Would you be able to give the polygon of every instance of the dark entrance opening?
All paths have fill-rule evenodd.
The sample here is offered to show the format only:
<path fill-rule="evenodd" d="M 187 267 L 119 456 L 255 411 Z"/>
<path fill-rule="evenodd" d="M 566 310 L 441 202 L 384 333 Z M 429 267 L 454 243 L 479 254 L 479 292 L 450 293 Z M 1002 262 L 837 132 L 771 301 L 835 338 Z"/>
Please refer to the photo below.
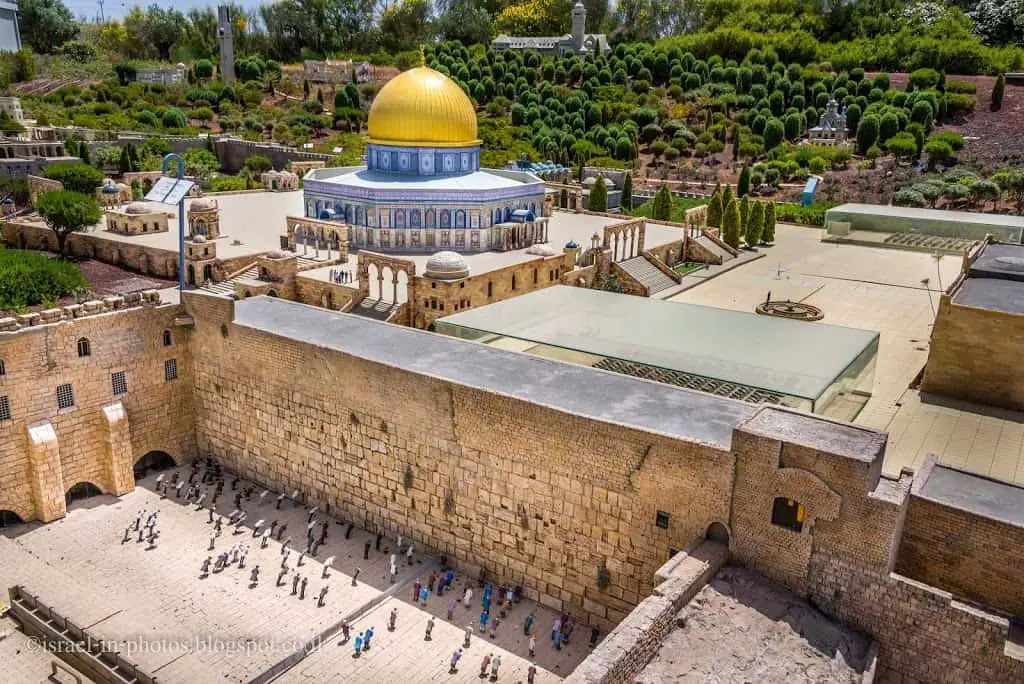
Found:
<path fill-rule="evenodd" d="M 146 454 L 135 463 L 133 467 L 135 480 L 139 480 L 145 477 L 148 473 L 161 471 L 173 468 L 176 466 L 174 459 L 166 452 L 158 451 L 151 451 Z"/>
<path fill-rule="evenodd" d="M 783 497 L 778 497 L 774 499 L 771 522 L 775 525 L 787 528 L 796 532 L 801 532 L 805 514 L 804 507 L 797 501 Z"/>
<path fill-rule="evenodd" d="M 24 522 L 19 515 L 12 511 L 8 510 L 0 510 L 0 528 L 4 528 L 20 524 Z"/>
<path fill-rule="evenodd" d="M 728 545 L 729 543 L 729 532 L 725 525 L 720 522 L 716 521 L 709 526 L 706 533 L 706 539 Z"/>
<path fill-rule="evenodd" d="M 70 505 L 73 501 L 90 498 L 96 496 L 101 496 L 102 493 L 98 487 L 89 482 L 80 482 L 69 489 L 66 494 L 66 505 Z"/>

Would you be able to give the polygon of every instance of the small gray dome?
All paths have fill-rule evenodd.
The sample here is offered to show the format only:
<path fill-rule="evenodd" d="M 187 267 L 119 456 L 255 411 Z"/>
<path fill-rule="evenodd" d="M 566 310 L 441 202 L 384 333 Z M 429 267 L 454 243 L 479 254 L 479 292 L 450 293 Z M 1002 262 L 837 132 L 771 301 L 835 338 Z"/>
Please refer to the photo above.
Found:
<path fill-rule="evenodd" d="M 192 242 L 196 244 L 203 244 L 207 242 L 207 238 L 202 235 L 196 235 L 191 238 Z"/>
<path fill-rule="evenodd" d="M 192 201 L 189 206 L 189 212 L 208 212 L 217 210 L 217 205 L 215 200 L 207 198 L 200 198 Z"/>
<path fill-rule="evenodd" d="M 556 252 L 549 244 L 535 244 L 526 249 L 527 254 L 545 257 L 555 256 Z"/>
<path fill-rule="evenodd" d="M 295 255 L 292 252 L 283 250 L 274 250 L 266 254 L 267 258 L 274 259 L 284 259 Z"/>
<path fill-rule="evenodd" d="M 146 205 L 141 203 L 136 202 L 130 204 L 125 207 L 124 212 L 128 214 L 139 215 L 154 213 L 152 209 Z"/>
<path fill-rule="evenodd" d="M 451 251 L 441 251 L 432 255 L 427 261 L 424 277 L 439 280 L 457 280 L 469 276 L 469 269 L 463 257 L 458 253 Z"/>

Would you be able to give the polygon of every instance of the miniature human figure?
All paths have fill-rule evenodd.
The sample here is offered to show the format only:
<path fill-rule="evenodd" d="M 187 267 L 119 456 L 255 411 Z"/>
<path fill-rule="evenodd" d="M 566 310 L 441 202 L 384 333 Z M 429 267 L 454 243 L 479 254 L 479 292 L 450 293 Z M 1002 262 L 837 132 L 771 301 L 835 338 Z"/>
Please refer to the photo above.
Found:
<path fill-rule="evenodd" d="M 500 654 L 496 654 L 492 660 L 491 665 L 491 681 L 497 681 L 498 677 L 499 669 L 501 663 L 501 659 Z"/>
<path fill-rule="evenodd" d="M 435 620 L 435 619 L 432 615 L 428 620 L 426 625 L 425 638 L 427 641 L 431 640 L 431 635 Z"/>
<path fill-rule="evenodd" d="M 536 663 L 531 663 L 531 664 L 527 671 L 527 684 L 534 684 L 537 671 Z"/>
<path fill-rule="evenodd" d="M 532 611 L 527 615 L 524 621 L 523 627 L 523 631 L 524 635 L 529 635 L 534 619 L 534 615 Z"/>
<path fill-rule="evenodd" d="M 354 641 L 354 652 L 355 657 L 359 657 L 361 653 L 362 649 L 363 641 L 363 634 L 361 631 L 356 637 Z"/>
<path fill-rule="evenodd" d="M 450 662 L 450 673 L 454 673 L 457 672 L 457 666 L 462 654 L 462 649 L 457 649 L 452 655 Z"/>
<path fill-rule="evenodd" d="M 395 631 L 396 622 L 397 616 L 397 608 L 393 608 L 389 614 L 388 627 L 388 631 Z"/>
<path fill-rule="evenodd" d="M 480 675 L 481 678 L 485 677 L 491 661 L 493 654 L 488 654 L 483 657 L 481 664 Z"/>
<path fill-rule="evenodd" d="M 464 594 L 463 603 L 465 608 L 468 609 L 471 607 L 471 603 L 473 595 L 473 590 L 469 587 L 467 587 Z"/>
<path fill-rule="evenodd" d="M 450 622 L 452 620 L 454 611 L 457 605 L 456 599 L 452 598 L 449 601 L 447 611 L 447 618 Z"/>
<path fill-rule="evenodd" d="M 536 636 L 531 633 L 529 641 L 529 654 L 531 658 L 535 656 L 536 642 Z"/>

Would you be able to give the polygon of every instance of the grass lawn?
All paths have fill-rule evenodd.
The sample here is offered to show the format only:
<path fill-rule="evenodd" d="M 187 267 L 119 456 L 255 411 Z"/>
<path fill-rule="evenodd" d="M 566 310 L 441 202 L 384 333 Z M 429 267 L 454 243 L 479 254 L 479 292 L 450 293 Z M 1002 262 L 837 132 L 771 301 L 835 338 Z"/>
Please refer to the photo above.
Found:
<path fill-rule="evenodd" d="M 681 275 L 685 275 L 691 272 L 705 268 L 705 264 L 700 262 L 683 262 L 673 267 L 673 270 Z"/>
<path fill-rule="evenodd" d="M 707 198 L 685 198 L 673 197 L 672 211 L 669 220 L 673 222 L 677 222 L 681 223 L 685 222 L 685 212 L 694 207 L 705 205 L 709 202 Z M 650 218 L 653 210 L 653 197 L 628 213 L 633 216 Z"/>

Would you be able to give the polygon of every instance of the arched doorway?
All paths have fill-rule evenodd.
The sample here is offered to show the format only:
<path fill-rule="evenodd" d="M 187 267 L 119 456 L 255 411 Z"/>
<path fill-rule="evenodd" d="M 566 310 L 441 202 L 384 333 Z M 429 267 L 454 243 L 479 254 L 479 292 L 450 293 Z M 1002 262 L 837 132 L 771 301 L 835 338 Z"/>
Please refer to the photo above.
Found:
<path fill-rule="evenodd" d="M 714 521 L 708 528 L 705 537 L 706 539 L 724 544 L 728 547 L 729 541 L 729 534 L 728 530 L 724 524 L 718 521 Z"/>
<path fill-rule="evenodd" d="M 139 480 L 143 478 L 151 472 L 156 472 L 174 468 L 176 464 L 173 458 L 165 452 L 161 451 L 150 451 L 136 461 L 133 467 L 135 480 Z"/>
<path fill-rule="evenodd" d="M 2 509 L 0 512 L 0 529 L 21 524 L 24 522 L 18 514 L 10 510 Z"/>
<path fill-rule="evenodd" d="M 93 484 L 89 482 L 80 482 L 71 487 L 66 493 L 66 506 L 75 501 L 102 495 L 101 490 Z"/>

